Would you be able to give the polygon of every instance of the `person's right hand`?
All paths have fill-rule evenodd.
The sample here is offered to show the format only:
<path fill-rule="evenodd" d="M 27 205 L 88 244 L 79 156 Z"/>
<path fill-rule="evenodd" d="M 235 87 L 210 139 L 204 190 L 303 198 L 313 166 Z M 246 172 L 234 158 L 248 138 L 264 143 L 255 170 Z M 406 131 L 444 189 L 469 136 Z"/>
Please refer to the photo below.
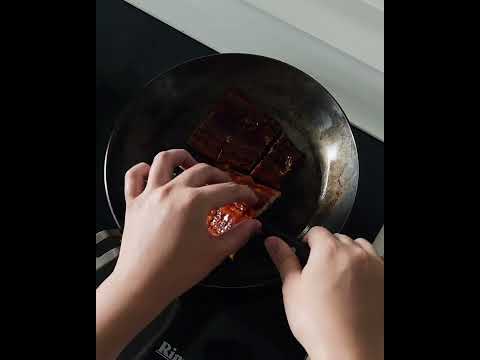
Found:
<path fill-rule="evenodd" d="M 279 271 L 283 282 L 283 298 L 288 321 L 293 334 L 306 350 L 312 360 L 361 359 L 375 360 L 384 358 L 384 263 L 369 242 L 363 239 L 353 240 L 344 235 L 338 234 L 334 235 L 324 228 L 313 227 L 304 238 L 312 249 L 306 266 L 302 269 L 297 257 L 284 241 L 275 237 L 268 238 L 265 244 L 272 259 Z"/>
<path fill-rule="evenodd" d="M 204 278 L 229 255 L 239 250 L 262 225 L 258 220 L 251 219 L 243 221 L 219 237 L 211 236 L 207 228 L 207 216 L 210 210 L 238 201 L 253 205 L 257 200 L 255 193 L 247 186 L 234 183 L 228 174 L 207 164 L 200 164 L 184 149 L 173 149 L 157 154 L 151 166 L 145 163 L 137 164 L 126 173 L 125 184 L 126 215 L 119 258 L 113 272 L 99 287 L 96 294 L 97 358 L 106 359 L 116 358 L 121 349 L 143 328 L 172 301 Z M 182 167 L 185 171 L 173 179 L 173 172 L 177 166 Z"/>

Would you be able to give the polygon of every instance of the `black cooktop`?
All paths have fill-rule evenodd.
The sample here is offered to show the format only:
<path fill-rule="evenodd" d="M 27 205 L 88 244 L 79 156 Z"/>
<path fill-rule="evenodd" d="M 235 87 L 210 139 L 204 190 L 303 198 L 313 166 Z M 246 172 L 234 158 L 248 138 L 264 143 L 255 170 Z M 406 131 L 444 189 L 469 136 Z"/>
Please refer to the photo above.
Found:
<path fill-rule="evenodd" d="M 282 305 L 280 284 L 275 284 L 267 287 L 237 290 L 226 290 L 196 287 L 171 306 L 169 310 L 149 325 L 122 354 L 123 359 L 192 359 L 304 359 L 304 352 L 289 331 Z M 103 181 L 103 162 L 107 142 L 117 114 L 129 100 L 134 95 L 152 78 L 174 66 L 190 59 L 216 52 L 121 0 L 97 0 L 96 5 L 96 232 L 115 227 L 106 198 Z M 352 126 L 357 145 L 360 164 L 360 174 L 357 198 L 349 220 L 342 231 L 353 237 L 374 238 L 384 223 L 384 144 Z M 97 274 L 97 285 L 101 280 L 105 274 Z"/>

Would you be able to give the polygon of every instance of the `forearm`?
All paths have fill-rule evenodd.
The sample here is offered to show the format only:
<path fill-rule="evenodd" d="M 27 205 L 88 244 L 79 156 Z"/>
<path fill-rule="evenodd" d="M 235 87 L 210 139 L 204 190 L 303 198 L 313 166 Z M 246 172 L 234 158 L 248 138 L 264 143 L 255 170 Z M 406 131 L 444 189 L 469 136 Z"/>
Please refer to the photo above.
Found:
<path fill-rule="evenodd" d="M 382 347 L 380 343 L 378 347 L 372 348 L 366 348 L 364 345 L 343 343 L 340 342 L 336 345 L 330 344 L 322 348 L 318 347 L 306 352 L 309 354 L 309 360 L 380 360 L 384 359 L 383 345 Z"/>
<path fill-rule="evenodd" d="M 129 284 L 121 283 L 113 274 L 103 282 L 96 292 L 96 358 L 103 360 L 115 359 L 122 350 L 133 338 L 140 331 L 159 313 L 168 305 L 168 298 L 161 303 L 149 304 L 147 299 L 134 291 Z"/>

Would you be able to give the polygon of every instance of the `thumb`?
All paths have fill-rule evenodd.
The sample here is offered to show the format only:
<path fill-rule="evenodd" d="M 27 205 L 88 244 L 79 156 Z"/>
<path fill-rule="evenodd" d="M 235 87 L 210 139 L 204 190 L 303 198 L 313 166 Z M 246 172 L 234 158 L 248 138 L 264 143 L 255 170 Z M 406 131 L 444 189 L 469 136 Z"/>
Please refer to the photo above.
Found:
<path fill-rule="evenodd" d="M 261 229 L 261 225 L 260 221 L 252 219 L 243 221 L 235 226 L 230 230 L 220 237 L 219 241 L 222 245 L 222 249 L 225 253 L 227 255 L 233 254 L 246 244 L 251 237 L 257 232 Z"/>
<path fill-rule="evenodd" d="M 281 239 L 273 236 L 266 239 L 265 244 L 267 250 L 271 258 L 278 270 L 282 279 L 282 282 L 285 284 L 301 274 L 302 269 L 299 261 L 297 257 L 291 248 Z"/>

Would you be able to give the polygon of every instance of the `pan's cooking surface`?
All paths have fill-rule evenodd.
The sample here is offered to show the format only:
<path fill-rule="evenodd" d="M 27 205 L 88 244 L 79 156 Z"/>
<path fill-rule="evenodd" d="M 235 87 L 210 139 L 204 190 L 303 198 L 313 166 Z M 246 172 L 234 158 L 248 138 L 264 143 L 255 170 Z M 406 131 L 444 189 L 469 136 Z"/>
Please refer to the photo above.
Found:
<path fill-rule="evenodd" d="M 316 224 L 327 226 L 333 231 L 339 231 L 348 217 L 355 198 L 358 178 L 358 162 L 355 144 L 347 119 L 336 102 L 320 84 L 297 69 L 278 61 L 258 56 L 234 54 L 224 54 L 197 59 L 179 66 L 152 81 L 122 114 L 112 135 L 106 157 L 105 170 L 106 187 L 111 208 L 119 227 L 123 226 L 125 206 L 123 195 L 123 181 L 126 170 L 140 161 L 151 162 L 157 152 L 171 148 L 183 148 L 197 124 L 206 116 L 209 107 L 221 98 L 225 90 L 233 87 L 241 89 L 256 104 L 278 120 L 289 137 L 306 156 L 305 163 L 282 189 L 283 195 L 261 219 L 292 238 L 298 236 L 304 229 Z M 259 285 L 276 278 L 277 274 L 263 248 L 263 239 L 252 239 L 247 247 L 238 254 L 235 262 L 222 265 L 206 280 L 206 284 L 218 286 L 244 286 Z"/>

